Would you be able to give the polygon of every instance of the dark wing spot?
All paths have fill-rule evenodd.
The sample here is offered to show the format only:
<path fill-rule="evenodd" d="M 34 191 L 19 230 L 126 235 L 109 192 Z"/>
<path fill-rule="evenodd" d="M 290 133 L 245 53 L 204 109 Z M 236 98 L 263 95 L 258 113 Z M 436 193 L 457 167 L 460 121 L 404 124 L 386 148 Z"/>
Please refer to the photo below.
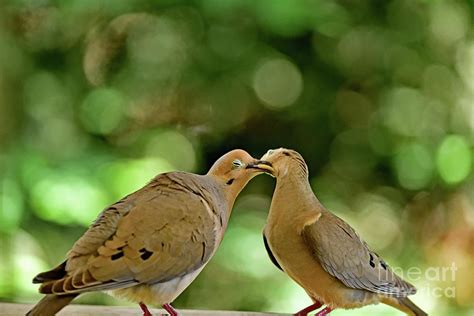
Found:
<path fill-rule="evenodd" d="M 232 178 L 226 182 L 227 185 L 231 185 L 234 181 L 236 179 Z"/>
<path fill-rule="evenodd" d="M 205 242 L 202 242 L 202 251 L 201 262 L 204 262 L 204 260 L 206 252 L 206 246 Z"/>
<path fill-rule="evenodd" d="M 120 252 L 113 254 L 111 257 L 112 260 L 116 260 L 124 256 L 124 255 L 123 251 L 120 251 Z"/>
<path fill-rule="evenodd" d="M 387 270 L 387 266 L 385 262 L 384 261 L 380 261 L 380 264 L 384 270 Z"/>
<path fill-rule="evenodd" d="M 142 260 L 146 260 L 150 258 L 153 254 L 153 252 L 146 250 L 148 249 L 143 248 L 139 250 L 141 254 L 140 256 Z"/>
<path fill-rule="evenodd" d="M 285 151 L 282 153 L 286 156 L 290 156 L 290 153 L 286 151 Z"/>
<path fill-rule="evenodd" d="M 372 268 L 375 268 L 375 264 L 373 260 L 374 260 L 374 258 L 372 254 L 370 254 L 370 259 L 369 263 Z"/>

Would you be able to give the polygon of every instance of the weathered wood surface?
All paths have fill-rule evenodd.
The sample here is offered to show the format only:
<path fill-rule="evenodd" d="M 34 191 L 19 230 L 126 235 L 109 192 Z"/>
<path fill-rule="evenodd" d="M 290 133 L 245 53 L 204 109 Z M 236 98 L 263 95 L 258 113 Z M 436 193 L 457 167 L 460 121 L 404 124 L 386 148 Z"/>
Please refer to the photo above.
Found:
<path fill-rule="evenodd" d="M 142 314 L 138 306 L 136 308 L 130 307 L 117 307 L 101 306 L 79 305 L 69 305 L 57 315 L 60 316 L 137 316 L 141 316 Z M 266 313 L 250 312 L 228 311 L 188 310 L 178 310 L 182 316 L 263 316 L 283 316 L 289 314 Z M 27 311 L 31 309 L 33 305 L 29 304 L 0 303 L 0 316 L 16 316 L 25 315 Z M 156 309 L 151 309 L 152 314 L 156 316 L 161 315 L 167 315 L 164 310 Z"/>

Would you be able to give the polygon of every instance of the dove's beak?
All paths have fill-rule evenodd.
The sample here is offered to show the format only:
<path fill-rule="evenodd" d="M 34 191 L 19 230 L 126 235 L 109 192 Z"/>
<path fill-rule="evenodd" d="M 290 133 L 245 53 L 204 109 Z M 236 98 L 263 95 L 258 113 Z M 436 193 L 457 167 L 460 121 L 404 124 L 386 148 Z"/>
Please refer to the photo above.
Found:
<path fill-rule="evenodd" d="M 261 171 L 269 174 L 273 176 L 275 172 L 274 168 L 273 168 L 271 163 L 267 161 L 261 160 L 257 160 L 255 161 L 246 165 L 246 169 L 257 169 Z"/>

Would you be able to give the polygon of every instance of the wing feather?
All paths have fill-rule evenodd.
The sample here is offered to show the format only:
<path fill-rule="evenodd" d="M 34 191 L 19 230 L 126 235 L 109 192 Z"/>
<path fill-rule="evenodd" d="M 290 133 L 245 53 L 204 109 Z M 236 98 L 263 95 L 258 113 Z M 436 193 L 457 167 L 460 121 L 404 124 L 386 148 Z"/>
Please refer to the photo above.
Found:
<path fill-rule="evenodd" d="M 44 282 L 40 288 L 40 292 L 45 293 L 64 294 L 123 288 L 141 283 L 153 284 L 167 281 L 189 273 L 201 267 L 210 259 L 222 237 L 218 235 L 216 225 L 220 225 L 222 221 L 211 206 L 215 205 L 216 193 L 211 184 L 192 178 L 200 176 L 183 173 L 161 174 L 145 187 L 121 200 L 103 211 L 82 237 L 74 244 L 65 263 L 48 273 L 39 274 L 44 277 L 36 280 Z M 43 276 L 56 276 L 60 278 L 50 280 Z"/>
<path fill-rule="evenodd" d="M 394 273 L 391 269 L 376 253 L 370 250 L 368 246 L 348 224 L 338 217 L 326 211 L 325 210 L 319 220 L 303 229 L 302 235 L 315 257 L 320 263 L 325 271 L 342 282 L 348 287 L 356 289 L 363 289 L 368 291 L 401 297 L 405 297 L 416 292 L 415 287 L 402 279 Z"/>

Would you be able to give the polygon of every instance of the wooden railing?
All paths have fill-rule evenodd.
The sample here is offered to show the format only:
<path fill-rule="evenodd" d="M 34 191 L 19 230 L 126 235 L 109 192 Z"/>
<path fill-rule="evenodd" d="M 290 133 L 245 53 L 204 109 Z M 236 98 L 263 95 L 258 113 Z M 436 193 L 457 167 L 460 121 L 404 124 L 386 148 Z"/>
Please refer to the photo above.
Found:
<path fill-rule="evenodd" d="M 89 305 L 69 305 L 60 312 L 57 316 L 141 316 L 142 314 L 138 306 L 136 308 L 128 307 L 91 306 Z M 286 316 L 289 314 L 267 313 L 236 311 L 218 311 L 196 310 L 177 310 L 183 316 L 265 316 Z M 24 315 L 32 308 L 33 304 L 24 304 L 0 303 L 0 316 L 19 316 Z M 164 310 L 156 309 L 150 309 L 150 310 L 154 316 L 167 315 Z"/>

